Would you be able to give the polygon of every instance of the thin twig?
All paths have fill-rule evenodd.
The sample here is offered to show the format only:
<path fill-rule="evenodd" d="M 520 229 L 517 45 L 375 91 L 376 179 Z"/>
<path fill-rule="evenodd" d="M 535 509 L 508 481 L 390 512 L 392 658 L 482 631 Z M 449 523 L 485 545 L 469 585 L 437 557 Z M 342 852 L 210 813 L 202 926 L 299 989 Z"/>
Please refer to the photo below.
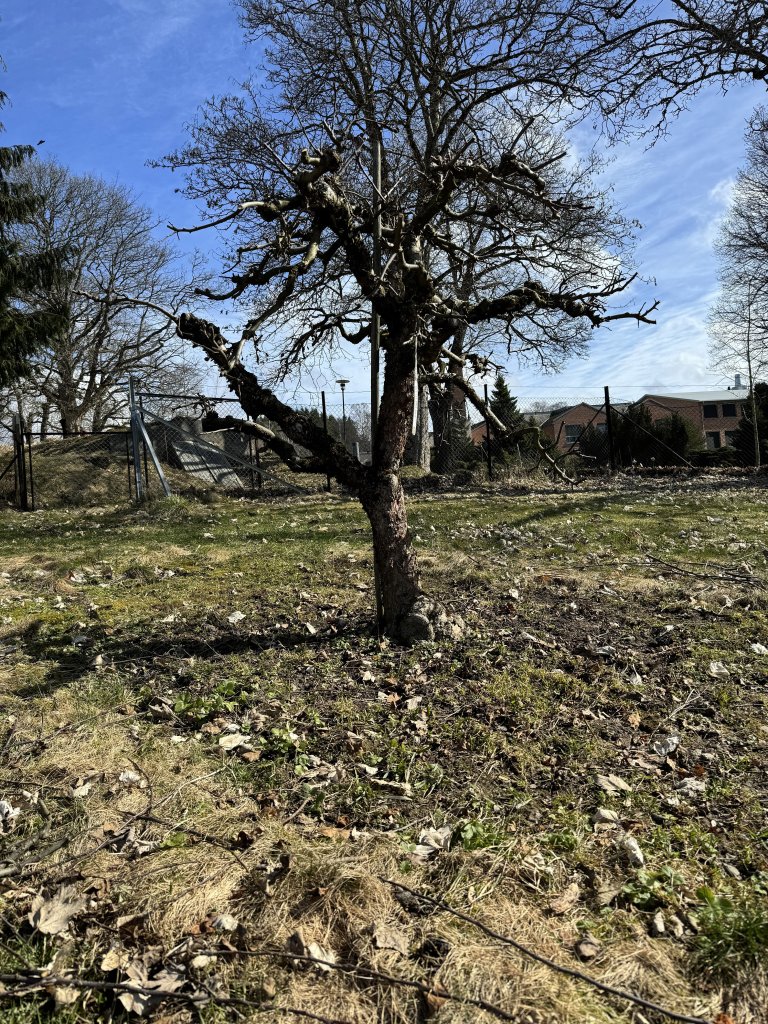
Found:
<path fill-rule="evenodd" d="M 690 562 L 679 564 L 673 563 L 645 553 L 645 557 L 650 561 L 660 565 L 676 573 L 700 579 L 740 584 L 758 589 L 765 589 L 766 584 L 759 578 L 749 573 L 740 573 L 731 567 L 710 562 L 703 564 Z M 685 568 L 684 565 L 695 565 L 700 569 L 706 569 L 710 565 L 720 570 L 720 572 L 703 571 L 703 572 Z"/>
<path fill-rule="evenodd" d="M 519 952 L 557 972 L 587 983 L 605 994 L 613 996 L 658 1013 L 672 1020 L 678 1021 L 682 1024 L 713 1024 L 704 1018 L 690 1016 L 669 1010 L 651 1001 L 606 984 L 578 970 L 557 963 L 517 941 L 495 931 L 476 919 L 457 910 L 441 900 L 432 897 L 391 879 L 380 877 L 380 881 L 426 901 L 477 928 L 488 936 L 514 948 Z"/>
<path fill-rule="evenodd" d="M 304 954 L 295 953 L 271 948 L 252 950 L 210 948 L 198 950 L 199 954 L 221 956 L 270 957 L 313 965 L 337 971 L 363 981 L 376 981 L 395 987 L 400 986 L 413 989 L 424 995 L 437 996 L 442 999 L 476 1007 L 485 1011 L 502 1020 L 514 1022 L 519 1021 L 519 1014 L 509 1013 L 496 1005 L 479 998 L 458 995 L 448 992 L 440 985 L 431 985 L 421 982 L 392 975 L 367 967 L 344 962 L 331 961 Z"/>
<path fill-rule="evenodd" d="M 148 812 L 143 812 L 138 815 L 139 820 L 143 820 L 168 827 L 175 831 L 186 834 L 231 853 L 243 868 L 247 867 L 231 843 L 203 831 L 156 816 Z M 127 810 L 119 813 L 128 814 Z"/>
<path fill-rule="evenodd" d="M 119 992 L 140 995 L 156 1001 L 176 1000 L 199 1009 L 202 1003 L 209 1002 L 222 1007 L 244 1006 L 259 1012 L 279 1013 L 292 1015 L 315 1021 L 319 1024 L 353 1024 L 347 1020 L 328 1017 L 298 1008 L 267 1005 L 240 997 L 220 996 L 206 989 L 208 999 L 202 999 L 194 993 L 172 992 L 162 992 L 155 988 L 146 988 L 130 982 L 97 981 L 57 975 L 31 977 L 23 974 L 0 974 L 0 981 L 3 985 L 14 984 L 24 987 L 15 989 L 0 989 L 0 998 L 12 999 L 21 998 L 37 990 L 64 987 L 75 988 L 88 991 Z"/>

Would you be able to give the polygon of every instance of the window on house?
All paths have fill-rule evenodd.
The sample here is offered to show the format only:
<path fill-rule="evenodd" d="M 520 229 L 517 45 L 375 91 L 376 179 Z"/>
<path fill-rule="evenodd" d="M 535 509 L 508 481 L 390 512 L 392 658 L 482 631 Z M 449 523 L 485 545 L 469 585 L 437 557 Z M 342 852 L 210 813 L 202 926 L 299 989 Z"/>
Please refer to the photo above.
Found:
<path fill-rule="evenodd" d="M 607 434 L 607 423 L 597 423 L 593 426 L 597 434 Z"/>
<path fill-rule="evenodd" d="M 737 444 L 739 436 L 739 432 L 735 430 L 725 431 L 725 445 L 731 447 L 735 447 Z"/>
<path fill-rule="evenodd" d="M 715 450 L 721 448 L 721 436 L 719 431 L 712 432 L 706 432 L 706 446 L 708 450 Z"/>
<path fill-rule="evenodd" d="M 737 415 L 737 407 L 735 403 L 724 403 L 722 407 L 722 413 L 723 417 L 731 417 L 735 418 Z"/>
<path fill-rule="evenodd" d="M 569 444 L 575 444 L 579 439 L 583 430 L 580 424 L 566 424 L 564 428 L 565 441 Z"/>
<path fill-rule="evenodd" d="M 704 418 L 717 418 L 718 414 L 718 408 L 716 404 L 703 404 L 703 414 Z"/>

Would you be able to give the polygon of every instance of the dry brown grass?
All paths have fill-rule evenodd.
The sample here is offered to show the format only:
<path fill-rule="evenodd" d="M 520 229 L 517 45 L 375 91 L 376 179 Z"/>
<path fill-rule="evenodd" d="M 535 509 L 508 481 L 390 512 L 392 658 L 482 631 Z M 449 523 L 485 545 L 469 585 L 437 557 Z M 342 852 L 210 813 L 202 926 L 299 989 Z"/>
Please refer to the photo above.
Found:
<path fill-rule="evenodd" d="M 72 585 L 65 570 L 70 540 L 64 535 L 58 557 L 31 550 L 12 555 L 0 591 L 13 620 L 0 636 L 7 648 L 0 678 L 4 701 L 0 746 L 8 760 L 0 769 L 0 794 L 23 809 L 16 836 L 40 826 L 33 795 L 41 793 L 51 815 L 51 839 L 67 835 L 70 842 L 10 882 L 0 896 L 0 911 L 24 942 L 24 956 L 47 963 L 54 954 L 88 977 L 104 978 L 100 959 L 115 944 L 132 956 L 154 947 L 186 964 L 199 948 L 215 948 L 216 960 L 189 976 L 218 981 L 230 993 L 263 1002 L 254 1020 L 290 1020 L 278 1008 L 292 1007 L 361 1024 L 421 1024 L 429 1015 L 421 993 L 371 976 L 371 970 L 492 1003 L 526 1024 L 639 1024 L 644 1019 L 626 1004 L 531 960 L 442 910 L 422 914 L 404 908 L 382 876 L 436 896 L 561 965 L 579 968 L 573 944 L 587 926 L 598 934 L 602 950 L 584 972 L 680 1012 L 711 1017 L 728 1008 L 737 1024 L 766 1024 L 768 987 L 760 969 L 727 991 L 702 987 L 688 969 L 686 941 L 649 938 L 646 918 L 627 905 L 599 911 L 584 878 L 618 871 L 612 843 L 591 831 L 589 805 L 577 798 L 601 760 L 624 748 L 596 731 L 605 721 L 627 727 L 622 676 L 573 652 L 591 629 L 609 632 L 616 615 L 642 638 L 641 613 L 664 623 L 681 584 L 650 578 L 641 564 L 621 574 L 621 603 L 593 612 L 587 602 L 609 575 L 601 565 L 543 567 L 527 549 L 513 566 L 501 550 L 425 547 L 425 570 L 455 597 L 476 599 L 474 640 L 436 651 L 398 652 L 350 631 L 296 652 L 279 632 L 270 640 L 270 608 L 248 636 L 227 629 L 222 611 L 265 591 L 264 580 L 210 581 L 204 573 L 161 583 L 145 571 L 126 579 L 125 566 L 257 564 L 263 529 L 270 555 L 309 560 L 281 524 L 308 509 L 296 533 L 310 535 L 320 520 L 323 562 L 269 583 L 300 626 L 308 616 L 322 628 L 330 599 L 351 603 L 356 597 L 343 589 L 345 569 L 367 562 L 367 536 L 327 506 L 298 502 L 265 525 L 263 511 L 248 524 L 257 536 L 256 549 L 233 549 L 223 531 L 240 509 L 226 509 L 219 538 L 197 551 L 191 539 L 208 530 L 207 511 L 189 525 L 189 536 L 132 533 L 130 545 L 115 550 L 115 576 Z M 251 711 L 264 711 L 272 724 L 312 732 L 313 756 L 343 759 L 347 774 L 338 806 L 302 778 L 299 747 L 282 751 L 266 738 L 258 768 L 221 748 L 200 722 L 219 728 Z M 457 847 L 425 863 L 412 856 L 412 841 L 424 825 L 467 820 L 458 794 L 439 804 L 460 766 L 470 764 L 472 808 L 500 834 L 479 850 Z M 41 941 L 30 930 L 27 914 L 37 892 L 53 893 L 65 880 L 90 893 L 92 906 L 62 937 Z M 434 760 L 445 776 L 397 805 L 369 787 L 359 762 L 371 753 L 383 762 L 392 753 L 391 779 L 409 778 L 414 762 Z M 194 721 L 172 710 L 179 694 L 210 694 L 227 674 L 251 688 L 241 707 Z M 211 661 L 196 679 L 185 645 L 194 645 L 201 607 L 222 625 L 208 636 L 234 646 L 231 661 L 213 646 L 193 658 Z M 296 932 L 354 970 L 329 972 L 282 958 Z M 435 998 L 431 1011 L 438 1024 L 467 1024 L 495 1019 L 479 1007 Z M 684 653 L 664 662 L 656 647 L 646 646 L 644 675 L 674 690 Z M 65 639 L 81 628 L 93 631 L 115 659 L 97 667 Z M 531 760 L 550 758 L 554 770 L 523 800 L 519 792 L 538 766 L 525 764 L 525 748 L 549 730 Z M 540 631 L 560 625 L 559 647 L 524 649 L 509 639 L 517 629 Z M 184 632 L 176 622 L 156 633 L 159 602 L 194 601 Z M 437 708 L 425 732 L 418 732 L 401 705 L 414 692 Z M 578 875 L 585 899 L 560 917 L 546 905 Z M 586 608 L 578 626 L 548 621 L 547 609 L 572 597 Z M 525 856 L 542 851 L 548 856 L 549 882 L 533 886 L 520 866 Z M 80 1020 L 111 1021 L 112 1003 L 88 997 L 77 1012 Z M 640 800 L 625 810 L 644 845 L 652 829 Z M 432 935 L 450 944 L 444 960 L 431 963 L 418 953 Z M 192 1012 L 169 1005 L 156 1011 L 155 1020 L 191 1020 Z M 391 930 L 402 949 L 380 948 L 371 926 Z M 595 721 L 589 745 L 566 758 L 567 749 Z M 218 932 L 212 922 L 222 914 L 236 918 L 235 932 Z M 366 735 L 358 752 L 344 747 L 344 730 Z M 587 695 L 588 719 L 560 679 Z M 519 575 L 522 599 L 510 608 L 506 592 Z M 395 687 L 404 691 L 396 717 L 385 702 Z M 540 696 L 560 658 L 564 665 L 555 687 Z M 92 600 L 105 605 L 103 618 L 88 618 Z M 230 1010 L 210 1010 L 213 1023 L 234 1018 Z M 650 800 L 648 779 L 634 780 L 637 793 Z M 82 565 L 95 565 L 108 554 L 83 554 Z M 65 613 L 57 612 L 53 594 L 67 597 Z M 353 783 L 363 792 L 356 805 L 347 791 Z M 134 830 L 130 842 L 118 841 L 126 823 Z M 128 634 L 130 656 L 121 656 L 122 633 Z M 315 605 L 299 592 L 322 590 Z M 572 846 L 551 846 L 556 831 Z M 165 696 L 171 711 L 151 710 Z M 10 646 L 20 636 L 24 657 Z M 269 758 L 283 759 L 270 775 Z M 556 590 L 567 575 L 566 597 Z M 369 665 L 376 680 L 363 683 Z"/>

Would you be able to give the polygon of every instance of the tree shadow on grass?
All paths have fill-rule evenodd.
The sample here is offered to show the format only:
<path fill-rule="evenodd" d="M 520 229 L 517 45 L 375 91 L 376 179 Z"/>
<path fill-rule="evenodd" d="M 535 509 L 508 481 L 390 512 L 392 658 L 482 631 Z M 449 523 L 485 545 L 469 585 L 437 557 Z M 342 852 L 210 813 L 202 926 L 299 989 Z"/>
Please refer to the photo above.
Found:
<path fill-rule="evenodd" d="M 40 635 L 41 621 L 32 622 L 15 636 L 17 649 L 34 663 L 50 663 L 43 678 L 14 689 L 14 695 L 19 699 L 47 696 L 98 671 L 123 673 L 138 668 L 149 674 L 153 670 L 171 675 L 181 662 L 194 658 L 201 661 L 248 653 L 259 654 L 271 651 L 306 651 L 308 655 L 332 644 L 354 640 L 375 640 L 379 633 L 375 621 L 362 614 L 348 617 L 335 630 L 324 628 L 313 635 L 304 630 L 280 628 L 277 623 L 251 632 L 237 631 L 226 632 L 211 625 L 194 630 L 190 624 L 184 631 L 157 633 L 149 631 L 142 635 L 120 636 L 94 635 L 91 642 L 80 649 L 73 649 L 72 643 Z M 184 688 L 186 684 L 180 680 L 179 687 Z"/>

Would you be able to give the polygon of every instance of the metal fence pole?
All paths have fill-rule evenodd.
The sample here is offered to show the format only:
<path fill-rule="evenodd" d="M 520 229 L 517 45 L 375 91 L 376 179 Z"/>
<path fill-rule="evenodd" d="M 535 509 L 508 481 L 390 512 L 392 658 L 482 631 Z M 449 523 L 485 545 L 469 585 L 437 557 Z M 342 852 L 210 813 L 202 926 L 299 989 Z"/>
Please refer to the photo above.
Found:
<path fill-rule="evenodd" d="M 612 418 L 609 387 L 605 385 L 604 390 L 604 401 L 606 417 L 606 428 L 609 450 L 609 460 L 611 473 L 616 473 L 616 456 L 615 451 Z"/>
<path fill-rule="evenodd" d="M 148 469 L 147 446 L 145 441 L 143 447 L 143 455 L 144 477 L 146 491 L 149 492 L 149 474 Z M 143 399 L 140 393 L 138 396 L 138 405 L 140 420 L 143 425 L 144 417 Z"/>
<path fill-rule="evenodd" d="M 493 480 L 493 474 L 491 448 L 490 423 L 486 413 L 485 420 L 486 441 L 487 455 L 487 465 L 489 482 Z M 488 385 L 484 384 L 484 396 L 486 411 L 489 407 Z"/>
<path fill-rule="evenodd" d="M 132 376 L 129 380 L 129 400 L 134 480 L 136 500 L 141 501 L 144 496 L 140 449 L 140 435 L 138 419 L 139 415 L 136 404 L 135 387 L 135 381 Z"/>
<path fill-rule="evenodd" d="M 125 438 L 126 462 L 127 470 L 128 486 L 129 502 L 133 497 L 133 492 L 131 480 L 131 461 L 130 444 L 129 439 L 130 435 L 129 431 L 125 431 Z"/>
<path fill-rule="evenodd" d="M 326 435 L 328 435 L 328 427 L 327 412 L 325 391 L 321 391 L 322 409 L 323 424 Z M 331 477 L 328 472 L 326 475 L 326 491 L 330 492 L 331 488 Z"/>
<path fill-rule="evenodd" d="M 255 492 L 255 476 L 253 466 L 254 461 L 253 446 L 253 439 L 249 434 L 248 441 L 248 448 L 250 468 L 250 473 L 251 491 Z"/>

